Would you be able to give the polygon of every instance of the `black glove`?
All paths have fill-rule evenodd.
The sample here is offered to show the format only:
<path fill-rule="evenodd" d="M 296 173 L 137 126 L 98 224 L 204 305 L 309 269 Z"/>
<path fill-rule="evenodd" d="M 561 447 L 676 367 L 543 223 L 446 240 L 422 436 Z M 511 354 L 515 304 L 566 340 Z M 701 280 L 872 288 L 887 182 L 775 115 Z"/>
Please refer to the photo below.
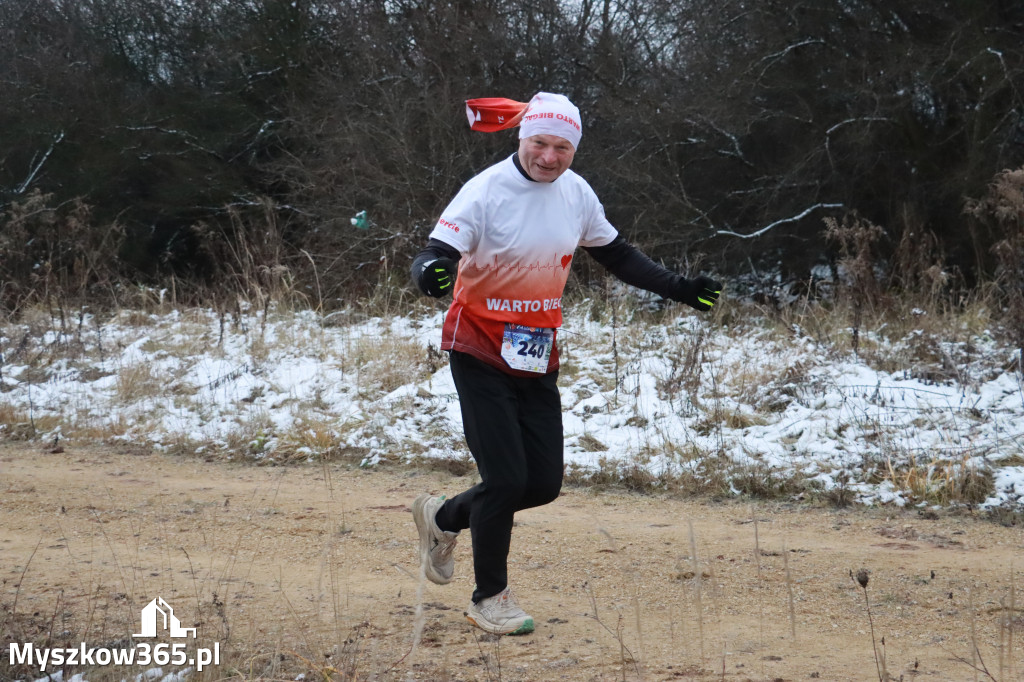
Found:
<path fill-rule="evenodd" d="M 419 286 L 424 293 L 432 297 L 439 298 L 450 292 L 456 279 L 456 262 L 446 256 L 429 261 L 424 265 L 419 277 Z"/>
<path fill-rule="evenodd" d="M 701 275 L 691 280 L 681 277 L 674 299 L 690 306 L 699 311 L 709 311 L 717 301 L 722 288 L 721 283 L 706 276 Z"/>

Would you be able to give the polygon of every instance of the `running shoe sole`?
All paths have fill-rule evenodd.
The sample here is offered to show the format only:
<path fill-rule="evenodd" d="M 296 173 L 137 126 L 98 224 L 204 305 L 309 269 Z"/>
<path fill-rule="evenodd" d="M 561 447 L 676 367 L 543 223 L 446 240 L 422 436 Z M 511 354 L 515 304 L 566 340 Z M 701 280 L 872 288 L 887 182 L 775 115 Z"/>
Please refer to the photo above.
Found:
<path fill-rule="evenodd" d="M 446 577 L 440 574 L 434 569 L 430 554 L 434 540 L 431 520 L 426 518 L 424 507 L 432 497 L 429 493 L 423 493 L 414 500 L 411 506 L 412 513 L 417 527 L 420 543 L 420 560 L 426 576 L 433 583 L 443 585 L 451 582 L 453 577 Z"/>
<path fill-rule="evenodd" d="M 471 614 L 468 610 L 464 614 L 468 621 L 477 627 L 491 634 L 504 635 L 520 635 L 532 633 L 535 629 L 533 617 L 529 617 L 521 624 L 513 630 L 508 630 L 507 626 L 492 623 L 488 621 L 479 614 Z"/>

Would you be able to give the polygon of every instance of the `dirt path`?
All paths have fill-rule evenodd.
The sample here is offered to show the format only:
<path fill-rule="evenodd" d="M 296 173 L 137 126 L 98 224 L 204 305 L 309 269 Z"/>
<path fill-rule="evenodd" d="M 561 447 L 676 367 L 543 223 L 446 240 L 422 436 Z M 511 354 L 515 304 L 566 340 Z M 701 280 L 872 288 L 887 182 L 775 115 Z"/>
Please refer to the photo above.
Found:
<path fill-rule="evenodd" d="M 946 514 L 932 519 L 897 510 L 820 510 L 779 504 L 715 503 L 569 490 L 553 505 L 521 514 L 514 533 L 511 576 L 519 598 L 538 623 L 535 634 L 512 638 L 483 637 L 461 615 L 471 589 L 468 532 L 457 550 L 457 580 L 447 587 L 419 583 L 413 558 L 415 533 L 407 505 L 421 490 L 455 494 L 471 482 L 434 472 L 350 470 L 344 466 L 272 468 L 78 448 L 52 454 L 35 445 L 0 444 L 0 621 L 5 651 L 0 676 L 34 672 L 6 666 L 6 640 L 43 642 L 52 632 L 54 645 L 103 644 L 138 631 L 141 607 L 158 595 L 172 605 L 185 626 L 198 625 L 200 645 L 220 642 L 223 663 L 201 675 L 210 680 L 235 675 L 295 680 L 297 673 L 334 670 L 333 679 L 430 680 L 878 680 L 865 595 L 848 574 L 863 567 L 871 571 L 867 593 L 877 646 L 893 679 L 990 680 L 969 668 L 972 635 L 990 672 L 998 680 L 1024 680 L 1024 535 L 1021 530 Z M 1018 576 L 1011 613 L 1011 569 Z M 421 643 L 409 653 L 416 632 Z"/>

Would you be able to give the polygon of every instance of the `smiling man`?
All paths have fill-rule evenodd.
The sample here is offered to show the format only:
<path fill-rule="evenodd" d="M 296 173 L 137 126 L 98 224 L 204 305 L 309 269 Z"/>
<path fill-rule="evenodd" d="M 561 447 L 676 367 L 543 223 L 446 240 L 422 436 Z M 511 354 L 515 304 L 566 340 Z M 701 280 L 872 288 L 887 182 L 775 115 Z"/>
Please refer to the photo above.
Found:
<path fill-rule="evenodd" d="M 467 108 L 472 128 L 489 132 L 520 126 L 518 152 L 471 178 L 444 210 L 426 246 L 414 260 L 411 275 L 422 292 L 435 297 L 454 294 L 442 331 L 442 349 L 450 352 L 450 367 L 459 396 L 466 440 L 482 482 L 449 499 L 424 493 L 413 502 L 412 511 L 419 535 L 421 567 L 429 580 L 443 585 L 454 579 L 454 550 L 458 533 L 468 527 L 471 532 L 475 589 L 465 615 L 476 626 L 495 634 L 523 634 L 534 630 L 534 619 L 520 607 L 509 586 L 507 563 L 515 512 L 553 502 L 560 492 L 563 474 L 563 439 L 556 336 L 562 321 L 562 296 L 576 248 L 580 246 L 620 280 L 706 312 L 717 300 L 722 285 L 706 276 L 687 279 L 660 266 L 624 240 L 606 218 L 603 207 L 588 183 L 570 169 L 583 132 L 580 111 L 563 95 L 540 92 L 526 105 L 498 98 L 468 101 Z"/>
<path fill-rule="evenodd" d="M 533 180 L 539 182 L 554 182 L 571 164 L 575 154 L 575 149 L 569 141 L 556 135 L 538 134 L 521 140 L 518 155 L 519 162 L 526 174 Z"/>

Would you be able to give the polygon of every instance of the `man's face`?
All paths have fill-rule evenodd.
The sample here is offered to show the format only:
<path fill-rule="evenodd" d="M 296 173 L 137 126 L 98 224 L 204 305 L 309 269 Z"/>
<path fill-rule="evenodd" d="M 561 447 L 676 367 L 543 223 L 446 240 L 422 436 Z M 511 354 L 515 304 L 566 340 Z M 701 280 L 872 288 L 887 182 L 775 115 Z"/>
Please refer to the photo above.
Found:
<path fill-rule="evenodd" d="M 570 142 L 559 136 L 544 134 L 538 134 L 520 140 L 519 151 L 519 159 L 524 169 L 531 178 L 538 182 L 552 182 L 569 168 L 574 158 L 575 150 Z"/>

